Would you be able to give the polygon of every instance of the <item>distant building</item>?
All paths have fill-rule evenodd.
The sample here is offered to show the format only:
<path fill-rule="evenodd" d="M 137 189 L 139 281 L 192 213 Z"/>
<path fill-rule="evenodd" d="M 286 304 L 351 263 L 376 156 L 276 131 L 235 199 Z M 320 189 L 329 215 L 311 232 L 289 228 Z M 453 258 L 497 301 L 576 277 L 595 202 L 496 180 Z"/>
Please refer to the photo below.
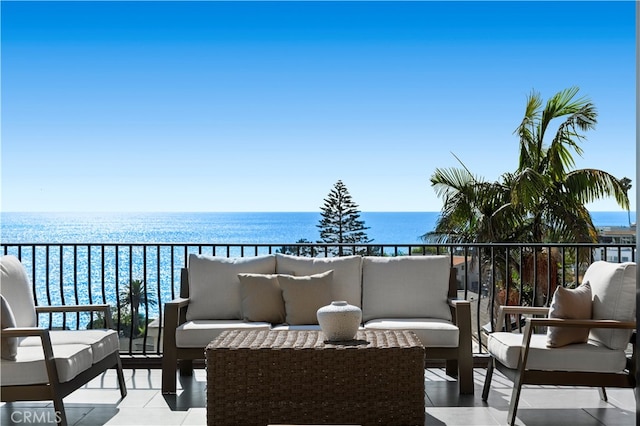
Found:
<path fill-rule="evenodd" d="M 598 242 L 609 245 L 636 245 L 636 223 L 629 226 L 607 226 L 598 228 Z M 636 249 L 629 247 L 602 247 L 594 250 L 594 260 L 604 260 L 612 262 L 621 262 L 634 261 L 633 253 Z"/>
<path fill-rule="evenodd" d="M 456 271 L 456 277 L 458 285 L 458 289 L 464 289 L 465 277 L 466 274 L 468 285 L 468 289 L 473 292 L 478 293 L 479 287 L 479 271 L 477 258 L 470 256 L 462 256 L 454 255 L 452 260 L 453 266 Z"/>

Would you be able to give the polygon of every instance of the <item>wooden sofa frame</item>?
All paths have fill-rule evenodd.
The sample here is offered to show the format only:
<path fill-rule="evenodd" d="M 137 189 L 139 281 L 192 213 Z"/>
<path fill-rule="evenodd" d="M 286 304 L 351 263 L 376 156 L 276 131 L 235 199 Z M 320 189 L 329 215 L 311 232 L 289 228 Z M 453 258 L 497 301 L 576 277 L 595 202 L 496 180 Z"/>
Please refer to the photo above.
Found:
<path fill-rule="evenodd" d="M 67 422 L 63 400 L 67 396 L 110 368 L 116 368 L 121 398 L 125 397 L 127 393 L 121 361 L 118 351 L 114 352 L 84 371 L 80 373 L 71 380 L 63 383 L 59 381 L 49 330 L 41 328 L 15 328 L 1 329 L 1 337 L 21 337 L 36 336 L 41 339 L 47 373 L 49 382 L 42 384 L 1 386 L 0 400 L 4 402 L 52 400 L 54 405 L 56 421 L 59 425 L 66 426 Z M 91 305 L 35 306 L 36 313 L 65 312 L 103 312 L 106 320 L 106 327 L 111 328 L 111 321 L 110 308 L 108 304 L 95 304 Z M 74 333 L 73 329 L 67 332 Z"/>
<path fill-rule="evenodd" d="M 193 361 L 205 359 L 205 348 L 179 348 L 176 344 L 176 330 L 178 326 L 186 322 L 186 313 L 189 302 L 188 268 L 182 268 L 181 275 L 180 297 L 166 303 L 164 309 L 164 324 L 162 374 L 162 393 L 169 394 L 176 392 L 176 373 L 179 367 L 180 376 L 193 375 Z M 473 371 L 473 364 L 470 302 L 466 300 L 458 300 L 456 273 L 455 269 L 451 268 L 449 283 L 448 300 L 452 315 L 452 321 L 459 329 L 459 347 L 430 347 L 425 350 L 427 360 L 445 360 L 446 374 L 458 378 L 460 394 L 474 394 Z"/>

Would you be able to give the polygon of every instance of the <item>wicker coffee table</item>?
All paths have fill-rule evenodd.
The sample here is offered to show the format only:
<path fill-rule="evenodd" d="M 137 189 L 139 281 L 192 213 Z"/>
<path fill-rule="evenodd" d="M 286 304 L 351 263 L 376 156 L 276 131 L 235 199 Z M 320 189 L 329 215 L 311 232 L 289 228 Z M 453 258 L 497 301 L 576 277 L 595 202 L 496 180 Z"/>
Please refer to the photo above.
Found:
<path fill-rule="evenodd" d="M 337 344 L 325 343 L 323 334 L 318 331 L 226 331 L 206 347 L 207 383 L 207 425 L 266 425 L 272 423 L 390 425 L 424 425 L 425 417 L 424 373 L 424 347 L 411 331 L 372 331 L 358 331 L 354 341 Z"/>

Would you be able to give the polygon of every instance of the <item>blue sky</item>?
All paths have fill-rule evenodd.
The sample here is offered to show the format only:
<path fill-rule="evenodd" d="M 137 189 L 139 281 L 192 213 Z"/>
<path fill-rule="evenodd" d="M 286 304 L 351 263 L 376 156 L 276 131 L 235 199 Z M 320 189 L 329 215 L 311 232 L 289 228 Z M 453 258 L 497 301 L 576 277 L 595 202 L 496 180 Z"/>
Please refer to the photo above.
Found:
<path fill-rule="evenodd" d="M 517 167 L 518 140 L 513 132 L 522 119 L 527 95 L 537 90 L 545 100 L 564 88 L 576 86 L 595 103 L 599 113 L 597 129 L 586 134 L 583 158 L 576 156 L 576 168 L 598 168 L 632 180 L 631 210 L 636 210 L 636 113 L 635 2 L 401 2 L 1 2 L 2 127 L 2 211 L 317 211 L 335 182 L 341 178 L 362 211 L 439 211 L 442 204 L 428 182 L 436 167 L 457 167 L 456 154 L 474 174 L 493 180 Z M 591 210 L 621 210 L 611 198 L 589 205 Z"/>

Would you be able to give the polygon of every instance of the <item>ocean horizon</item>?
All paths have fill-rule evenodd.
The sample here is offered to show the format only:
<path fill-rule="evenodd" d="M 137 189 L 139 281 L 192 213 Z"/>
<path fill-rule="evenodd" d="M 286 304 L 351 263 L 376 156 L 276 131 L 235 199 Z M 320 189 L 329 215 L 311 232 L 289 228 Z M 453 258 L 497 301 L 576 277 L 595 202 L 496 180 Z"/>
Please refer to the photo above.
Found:
<path fill-rule="evenodd" d="M 321 217 L 320 212 L 124 212 L 87 213 L 37 212 L 1 212 L 0 217 L 0 239 L 3 244 L 58 243 L 159 243 L 248 244 L 289 244 L 305 239 L 311 242 L 320 240 L 318 224 Z M 367 235 L 374 243 L 385 244 L 420 243 L 422 235 L 434 229 L 440 212 L 361 212 L 361 218 L 365 223 Z M 593 222 L 597 227 L 626 226 L 636 222 L 636 212 L 591 212 Z"/>

